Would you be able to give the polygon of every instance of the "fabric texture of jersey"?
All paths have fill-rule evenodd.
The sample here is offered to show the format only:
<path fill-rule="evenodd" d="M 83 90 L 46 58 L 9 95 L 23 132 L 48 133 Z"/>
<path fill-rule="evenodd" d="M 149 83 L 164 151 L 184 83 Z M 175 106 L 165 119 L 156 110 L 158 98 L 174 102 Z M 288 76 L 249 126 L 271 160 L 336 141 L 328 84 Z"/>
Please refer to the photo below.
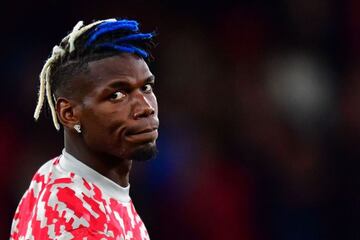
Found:
<path fill-rule="evenodd" d="M 18 206 L 13 220 L 10 239 L 12 240 L 23 239 L 32 239 L 36 240 L 57 239 L 61 240 L 74 239 L 104 239 L 125 240 L 129 239 L 144 240 L 148 240 L 149 238 L 147 231 L 142 221 L 137 213 L 129 196 L 129 187 L 123 188 L 79 161 L 65 151 L 64 150 L 62 155 L 45 163 L 37 172 L 32 179 L 29 189 L 25 193 Z"/>

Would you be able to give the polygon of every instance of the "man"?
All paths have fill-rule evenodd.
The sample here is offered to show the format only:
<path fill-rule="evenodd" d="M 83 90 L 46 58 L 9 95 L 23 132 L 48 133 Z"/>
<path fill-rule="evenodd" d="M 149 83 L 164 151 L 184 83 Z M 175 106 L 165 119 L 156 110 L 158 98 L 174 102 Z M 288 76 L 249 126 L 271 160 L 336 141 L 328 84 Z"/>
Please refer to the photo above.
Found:
<path fill-rule="evenodd" d="M 65 147 L 61 155 L 45 163 L 34 176 L 15 213 L 11 231 L 11 239 L 149 239 L 146 228 L 137 213 L 129 196 L 129 174 L 133 160 L 143 161 L 154 157 L 156 153 L 157 128 L 159 124 L 156 98 L 152 90 L 154 78 L 146 62 L 149 57 L 149 48 L 152 44 L 153 33 L 140 33 L 137 21 L 128 20 L 108 19 L 85 25 L 81 21 L 76 25 L 71 33 L 62 40 L 59 46 L 55 46 L 52 54 L 45 64 L 40 75 L 40 85 L 38 105 L 35 111 L 35 119 L 38 119 L 45 97 L 51 110 L 54 124 L 58 130 L 62 124 L 64 131 L 64 141 Z"/>

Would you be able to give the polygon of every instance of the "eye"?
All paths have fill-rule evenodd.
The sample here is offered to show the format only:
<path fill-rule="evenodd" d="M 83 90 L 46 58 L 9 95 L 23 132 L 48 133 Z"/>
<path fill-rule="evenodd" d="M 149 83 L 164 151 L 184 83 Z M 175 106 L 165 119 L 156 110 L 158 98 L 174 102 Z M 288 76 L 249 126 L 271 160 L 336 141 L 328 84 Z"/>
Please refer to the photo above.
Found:
<path fill-rule="evenodd" d="M 121 93 L 123 92 L 117 91 L 110 95 L 110 100 L 115 101 L 120 100 L 125 97 L 125 94 Z"/>
<path fill-rule="evenodd" d="M 152 92 L 153 88 L 153 84 L 149 83 L 147 84 L 142 87 L 142 91 L 146 93 L 148 93 Z"/>

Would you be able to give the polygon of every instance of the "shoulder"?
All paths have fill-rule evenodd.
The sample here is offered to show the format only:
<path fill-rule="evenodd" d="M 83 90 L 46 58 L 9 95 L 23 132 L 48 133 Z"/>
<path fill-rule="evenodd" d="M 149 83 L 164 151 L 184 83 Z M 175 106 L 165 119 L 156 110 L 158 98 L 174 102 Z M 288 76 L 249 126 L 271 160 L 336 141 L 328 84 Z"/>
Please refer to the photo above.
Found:
<path fill-rule="evenodd" d="M 54 164 L 58 159 L 59 158 L 55 158 L 51 160 L 50 160 L 41 166 L 37 172 L 33 176 L 29 186 L 25 193 L 23 195 L 18 206 L 17 213 L 16 211 L 15 217 L 26 210 L 26 212 L 31 211 L 31 210 L 35 205 L 40 194 L 41 194 L 52 177 L 52 167 Z"/>
<path fill-rule="evenodd" d="M 86 181 L 82 178 L 71 173 L 69 176 L 65 177 L 57 178 L 47 185 L 43 193 L 40 197 L 39 206 L 43 211 L 38 212 L 37 219 L 45 219 L 48 228 L 59 229 L 58 233 L 55 232 L 57 238 L 60 236 L 67 236 L 67 235 L 76 237 L 89 236 L 101 236 L 106 230 L 105 228 L 107 221 L 105 210 L 102 202 L 97 200 L 91 192 L 85 185 Z"/>
<path fill-rule="evenodd" d="M 96 208 L 96 204 L 99 205 L 99 202 L 95 201 L 90 191 L 86 188 L 84 179 L 70 172 L 68 175 L 63 175 L 53 178 L 45 187 L 43 192 L 39 197 L 39 204 L 43 204 L 42 208 L 44 209 L 43 216 L 49 220 L 56 221 L 56 224 L 60 224 L 61 226 L 65 226 L 65 229 L 69 229 L 81 227 L 89 227 L 92 215 L 98 216 L 100 211 L 101 211 L 99 207 Z M 98 212 L 94 212 L 93 208 L 98 210 Z"/>
<path fill-rule="evenodd" d="M 92 193 L 85 180 L 71 172 L 69 173 L 61 172 L 58 166 L 58 159 L 55 158 L 43 165 L 34 176 L 29 188 L 22 198 L 15 215 L 12 228 L 12 236 L 36 236 L 42 239 L 46 239 L 51 236 L 56 238 L 63 235 L 76 236 L 91 232 L 89 228 L 96 218 L 103 218 L 105 223 L 106 219 L 101 202 L 95 200 Z"/>

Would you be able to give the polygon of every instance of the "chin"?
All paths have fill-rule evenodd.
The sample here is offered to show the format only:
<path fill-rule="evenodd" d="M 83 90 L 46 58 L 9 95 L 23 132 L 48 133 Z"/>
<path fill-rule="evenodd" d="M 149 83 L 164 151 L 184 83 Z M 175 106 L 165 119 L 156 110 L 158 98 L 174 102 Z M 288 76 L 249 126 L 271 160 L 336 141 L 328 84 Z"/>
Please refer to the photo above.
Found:
<path fill-rule="evenodd" d="M 138 146 L 135 148 L 134 148 L 129 157 L 129 159 L 131 159 L 135 161 L 145 161 L 153 159 L 156 157 L 158 151 L 155 143 L 148 143 L 140 146 Z"/>

